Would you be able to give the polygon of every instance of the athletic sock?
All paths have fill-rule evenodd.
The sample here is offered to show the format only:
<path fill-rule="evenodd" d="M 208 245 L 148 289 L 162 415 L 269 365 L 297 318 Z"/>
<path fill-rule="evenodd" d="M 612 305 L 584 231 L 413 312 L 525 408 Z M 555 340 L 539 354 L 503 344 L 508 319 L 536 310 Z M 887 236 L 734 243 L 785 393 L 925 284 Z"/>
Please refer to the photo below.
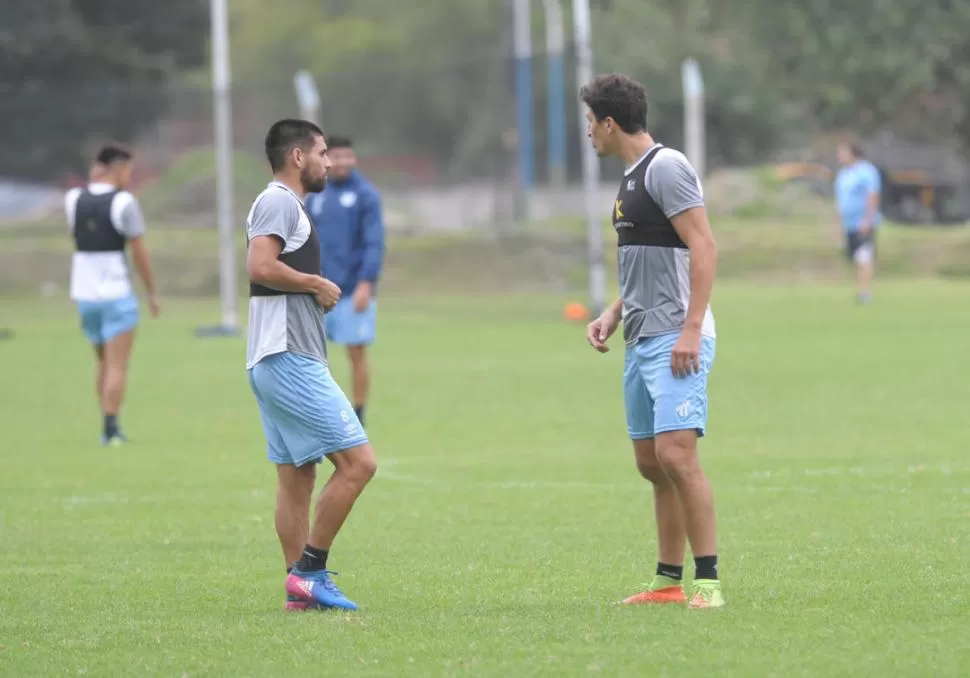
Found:
<path fill-rule="evenodd" d="M 656 573 L 657 576 L 666 578 L 678 582 L 682 580 L 683 576 L 683 565 L 671 565 L 658 562 Z"/>
<path fill-rule="evenodd" d="M 717 565 L 717 555 L 707 556 L 695 557 L 695 580 L 701 579 L 706 580 L 718 580 Z"/>
<path fill-rule="evenodd" d="M 104 415 L 103 433 L 106 438 L 110 438 L 118 434 L 117 415 Z"/>
<path fill-rule="evenodd" d="M 353 408 L 355 413 L 362 426 L 364 426 L 364 415 L 365 405 L 357 405 Z"/>
<path fill-rule="evenodd" d="M 301 558 L 294 567 L 302 572 L 311 572 L 325 570 L 327 565 L 328 551 L 323 549 L 317 549 L 308 544 L 304 548 Z"/>

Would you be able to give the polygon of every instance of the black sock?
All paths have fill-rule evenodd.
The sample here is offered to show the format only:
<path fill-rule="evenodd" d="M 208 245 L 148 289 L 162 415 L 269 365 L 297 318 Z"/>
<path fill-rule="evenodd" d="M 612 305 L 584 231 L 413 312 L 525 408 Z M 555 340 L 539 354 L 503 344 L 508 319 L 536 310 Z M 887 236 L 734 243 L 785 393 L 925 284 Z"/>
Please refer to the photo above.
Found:
<path fill-rule="evenodd" d="M 293 568 L 291 567 L 287 567 L 286 569 L 286 573 L 289 575 L 292 571 Z"/>
<path fill-rule="evenodd" d="M 695 557 L 695 580 L 699 579 L 712 580 L 718 580 L 717 565 L 717 555 L 707 556 Z"/>
<path fill-rule="evenodd" d="M 364 413 L 365 405 L 357 405 L 353 408 L 355 413 L 362 426 L 364 426 Z"/>
<path fill-rule="evenodd" d="M 309 572 L 322 570 L 326 569 L 328 554 L 328 550 L 318 549 L 308 544 L 304 548 L 301 559 L 293 566 L 303 572 Z"/>
<path fill-rule="evenodd" d="M 656 574 L 662 576 L 678 581 L 682 580 L 683 574 L 683 565 L 678 565 L 680 566 L 666 564 L 658 562 Z"/>
<path fill-rule="evenodd" d="M 118 433 L 117 416 L 115 415 L 104 415 L 103 433 L 106 438 L 110 438 Z"/>

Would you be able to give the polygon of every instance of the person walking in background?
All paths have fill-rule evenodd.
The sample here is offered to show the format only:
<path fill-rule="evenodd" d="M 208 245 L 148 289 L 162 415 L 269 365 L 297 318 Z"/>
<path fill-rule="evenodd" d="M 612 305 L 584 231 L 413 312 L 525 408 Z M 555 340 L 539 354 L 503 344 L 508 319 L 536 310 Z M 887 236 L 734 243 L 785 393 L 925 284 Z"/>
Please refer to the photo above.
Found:
<path fill-rule="evenodd" d="M 370 375 L 367 348 L 376 340 L 376 289 L 384 258 L 384 228 L 380 198 L 376 188 L 356 169 L 357 161 L 351 138 L 331 135 L 327 142 L 331 164 L 327 185 L 323 191 L 308 196 L 307 203 L 321 242 L 321 274 L 339 286 L 343 295 L 334 309 L 324 317 L 327 338 L 333 343 L 347 346 L 352 375 L 352 396 L 355 413 L 363 425 L 369 395 Z"/>
<path fill-rule="evenodd" d="M 133 154 L 128 148 L 115 144 L 107 144 L 100 149 L 90 170 L 87 187 L 71 189 L 65 196 L 65 210 L 68 226 L 73 235 L 75 250 L 72 258 L 70 296 L 77 306 L 83 331 L 94 347 L 97 361 L 96 387 L 103 418 L 101 444 L 115 446 L 126 443 L 118 422 L 126 384 L 128 366 L 139 316 L 138 301 L 131 284 L 125 252 L 130 249 L 137 269 L 147 291 L 150 313 L 156 317 L 160 310 L 156 285 L 147 248 L 144 243 L 145 222 L 137 199 L 125 189 L 130 185 L 133 167 Z"/>
<path fill-rule="evenodd" d="M 865 159 L 861 144 L 848 140 L 840 143 L 837 148 L 837 156 L 840 167 L 835 180 L 835 193 L 838 219 L 844 238 L 846 256 L 855 264 L 857 271 L 857 303 L 868 304 L 872 298 L 872 283 L 874 275 L 876 246 L 875 241 L 876 231 L 883 219 L 880 210 L 881 180 L 879 171 L 872 163 Z"/>

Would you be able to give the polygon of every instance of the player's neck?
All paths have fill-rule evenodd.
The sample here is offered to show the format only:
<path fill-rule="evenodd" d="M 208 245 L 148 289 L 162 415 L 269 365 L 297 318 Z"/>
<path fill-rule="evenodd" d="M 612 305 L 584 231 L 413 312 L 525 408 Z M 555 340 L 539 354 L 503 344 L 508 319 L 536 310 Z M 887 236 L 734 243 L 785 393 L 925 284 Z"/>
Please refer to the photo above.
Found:
<path fill-rule="evenodd" d="M 288 188 L 302 200 L 305 200 L 307 194 L 299 177 L 291 177 L 286 173 L 274 174 L 274 180 Z"/>
<path fill-rule="evenodd" d="M 630 135 L 625 135 L 620 141 L 619 147 L 617 155 L 623 163 L 624 167 L 629 167 L 642 158 L 649 148 L 653 146 L 655 142 L 651 135 L 645 131 Z"/>

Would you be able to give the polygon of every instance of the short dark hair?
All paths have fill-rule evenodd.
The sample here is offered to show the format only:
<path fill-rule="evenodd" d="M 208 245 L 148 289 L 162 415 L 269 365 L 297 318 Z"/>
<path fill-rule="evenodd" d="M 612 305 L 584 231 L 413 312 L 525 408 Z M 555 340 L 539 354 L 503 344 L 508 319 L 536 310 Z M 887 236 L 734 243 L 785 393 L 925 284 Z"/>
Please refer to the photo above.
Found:
<path fill-rule="evenodd" d="M 855 159 L 865 159 L 865 151 L 861 139 L 857 136 L 853 135 L 849 135 L 842 139 L 842 144 L 849 150 Z"/>
<path fill-rule="evenodd" d="M 353 148 L 353 144 L 351 138 L 347 136 L 333 135 L 327 137 L 326 142 L 329 149 L 348 148 Z"/>
<path fill-rule="evenodd" d="M 120 162 L 126 162 L 131 160 L 133 156 L 131 149 L 124 145 L 112 141 L 101 146 L 95 156 L 95 163 L 107 166 Z"/>
<path fill-rule="evenodd" d="M 629 134 L 640 132 L 646 129 L 648 106 L 645 87 L 626 75 L 613 73 L 596 77 L 592 82 L 582 87 L 579 97 L 591 110 L 597 121 L 601 121 L 608 117 L 612 118 L 623 131 Z"/>
<path fill-rule="evenodd" d="M 323 132 L 317 125 L 307 120 L 295 119 L 283 119 L 274 123 L 270 128 L 265 138 L 265 152 L 270 165 L 273 172 L 277 172 L 284 168 L 287 156 L 296 146 L 307 152 L 314 144 L 316 137 L 323 137 Z"/>

